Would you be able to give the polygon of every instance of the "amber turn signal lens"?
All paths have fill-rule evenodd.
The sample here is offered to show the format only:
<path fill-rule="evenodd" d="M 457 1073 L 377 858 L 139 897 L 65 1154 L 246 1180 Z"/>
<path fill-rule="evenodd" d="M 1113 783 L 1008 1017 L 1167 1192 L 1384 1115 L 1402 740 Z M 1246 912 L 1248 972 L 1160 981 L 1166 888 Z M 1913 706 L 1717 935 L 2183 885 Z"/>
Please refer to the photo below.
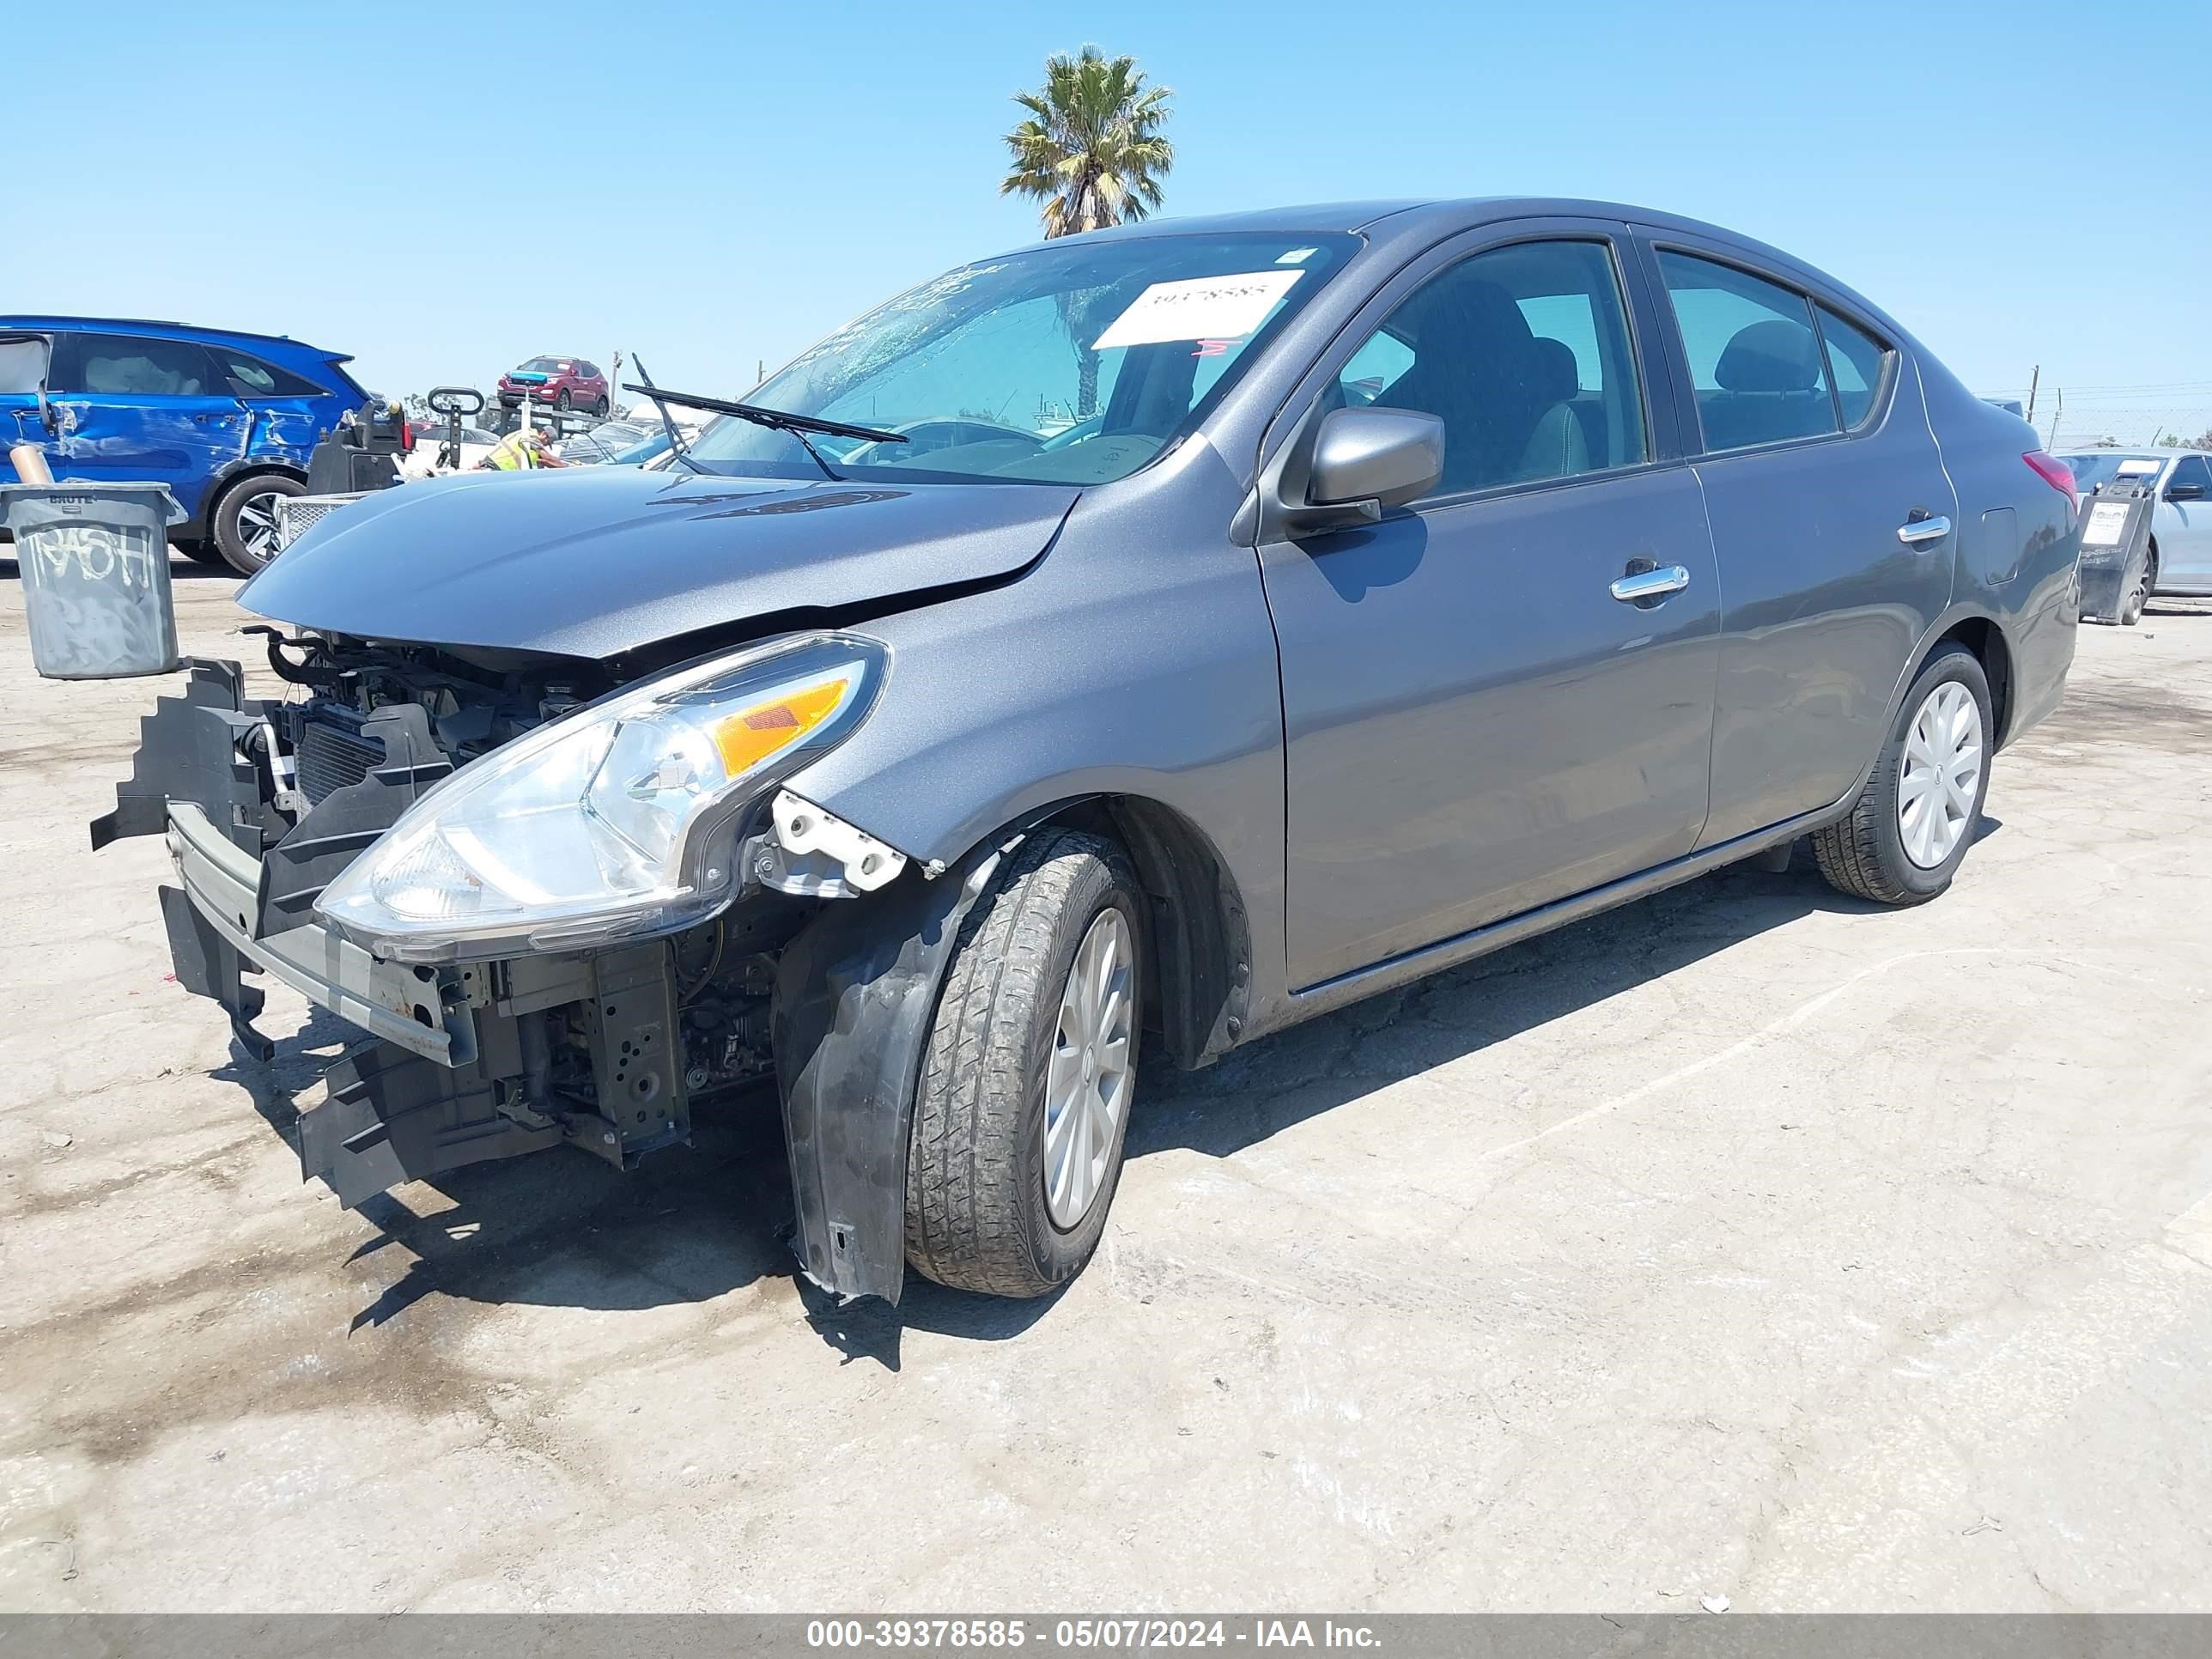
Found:
<path fill-rule="evenodd" d="M 770 756 L 793 743 L 826 720 L 842 703 L 851 682 L 842 678 L 800 690 L 722 719 L 713 728 L 714 740 L 730 778 L 738 777 Z"/>

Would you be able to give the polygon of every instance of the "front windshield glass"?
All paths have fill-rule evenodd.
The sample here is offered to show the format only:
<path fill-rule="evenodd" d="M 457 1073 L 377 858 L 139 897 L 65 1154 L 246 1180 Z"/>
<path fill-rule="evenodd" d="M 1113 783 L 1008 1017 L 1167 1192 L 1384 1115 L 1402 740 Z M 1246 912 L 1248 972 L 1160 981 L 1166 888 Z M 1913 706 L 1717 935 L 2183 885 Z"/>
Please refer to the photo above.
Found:
<path fill-rule="evenodd" d="M 815 447 L 840 473 L 853 477 L 1098 483 L 1130 474 L 1178 439 L 1258 343 L 1316 291 L 1357 245 L 1350 236 L 1237 234 L 1163 234 L 1054 245 L 958 269 L 886 302 L 817 345 L 743 400 L 769 408 L 899 434 L 906 442 L 814 437 Z M 791 435 L 726 416 L 704 431 L 691 454 L 714 471 L 784 477 L 821 476 Z"/>

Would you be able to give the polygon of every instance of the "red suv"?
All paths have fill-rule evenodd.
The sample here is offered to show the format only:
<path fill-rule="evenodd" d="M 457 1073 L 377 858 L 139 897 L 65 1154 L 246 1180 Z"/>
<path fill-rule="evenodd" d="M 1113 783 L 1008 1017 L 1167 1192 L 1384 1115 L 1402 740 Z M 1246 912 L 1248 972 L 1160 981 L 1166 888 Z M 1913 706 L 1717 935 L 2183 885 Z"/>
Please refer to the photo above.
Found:
<path fill-rule="evenodd" d="M 537 403 L 550 404 L 562 410 L 575 409 L 603 416 L 610 411 L 610 389 L 605 375 L 594 363 L 576 357 L 538 356 L 501 376 L 497 386 L 500 403 L 507 407 L 519 407 L 526 396 Z"/>

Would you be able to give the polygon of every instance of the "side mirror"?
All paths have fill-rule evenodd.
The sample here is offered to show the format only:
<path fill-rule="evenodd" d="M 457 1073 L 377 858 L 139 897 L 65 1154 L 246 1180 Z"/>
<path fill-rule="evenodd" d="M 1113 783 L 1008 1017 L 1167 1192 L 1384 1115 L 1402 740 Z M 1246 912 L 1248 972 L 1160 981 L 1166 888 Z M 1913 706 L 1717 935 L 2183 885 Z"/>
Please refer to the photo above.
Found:
<path fill-rule="evenodd" d="M 2165 492 L 2165 500 L 2179 502 L 2201 501 L 2207 497 L 2204 485 L 2192 483 L 2176 483 L 2169 485 Z"/>
<path fill-rule="evenodd" d="M 1314 434 L 1303 470 L 1291 457 L 1275 478 L 1268 515 L 1274 533 L 1292 538 L 1320 534 L 1380 520 L 1385 509 L 1414 501 L 1432 489 L 1441 476 L 1447 437 L 1443 422 L 1432 415 L 1402 409 L 1338 409 L 1324 416 Z"/>

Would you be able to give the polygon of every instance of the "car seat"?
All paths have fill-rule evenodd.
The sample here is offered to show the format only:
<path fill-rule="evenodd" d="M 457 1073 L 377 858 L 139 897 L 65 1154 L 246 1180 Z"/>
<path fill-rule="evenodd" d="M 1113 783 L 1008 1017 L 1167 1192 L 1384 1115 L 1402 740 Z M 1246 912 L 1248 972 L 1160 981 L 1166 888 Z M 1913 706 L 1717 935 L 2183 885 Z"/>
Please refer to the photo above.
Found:
<path fill-rule="evenodd" d="M 1825 386 L 1820 343 L 1808 325 L 1778 317 L 1748 325 L 1733 335 L 1717 362 L 1714 374 L 1718 391 L 1698 394 L 1699 413 L 1708 447 L 1731 448 L 1836 430 L 1833 406 Z"/>

